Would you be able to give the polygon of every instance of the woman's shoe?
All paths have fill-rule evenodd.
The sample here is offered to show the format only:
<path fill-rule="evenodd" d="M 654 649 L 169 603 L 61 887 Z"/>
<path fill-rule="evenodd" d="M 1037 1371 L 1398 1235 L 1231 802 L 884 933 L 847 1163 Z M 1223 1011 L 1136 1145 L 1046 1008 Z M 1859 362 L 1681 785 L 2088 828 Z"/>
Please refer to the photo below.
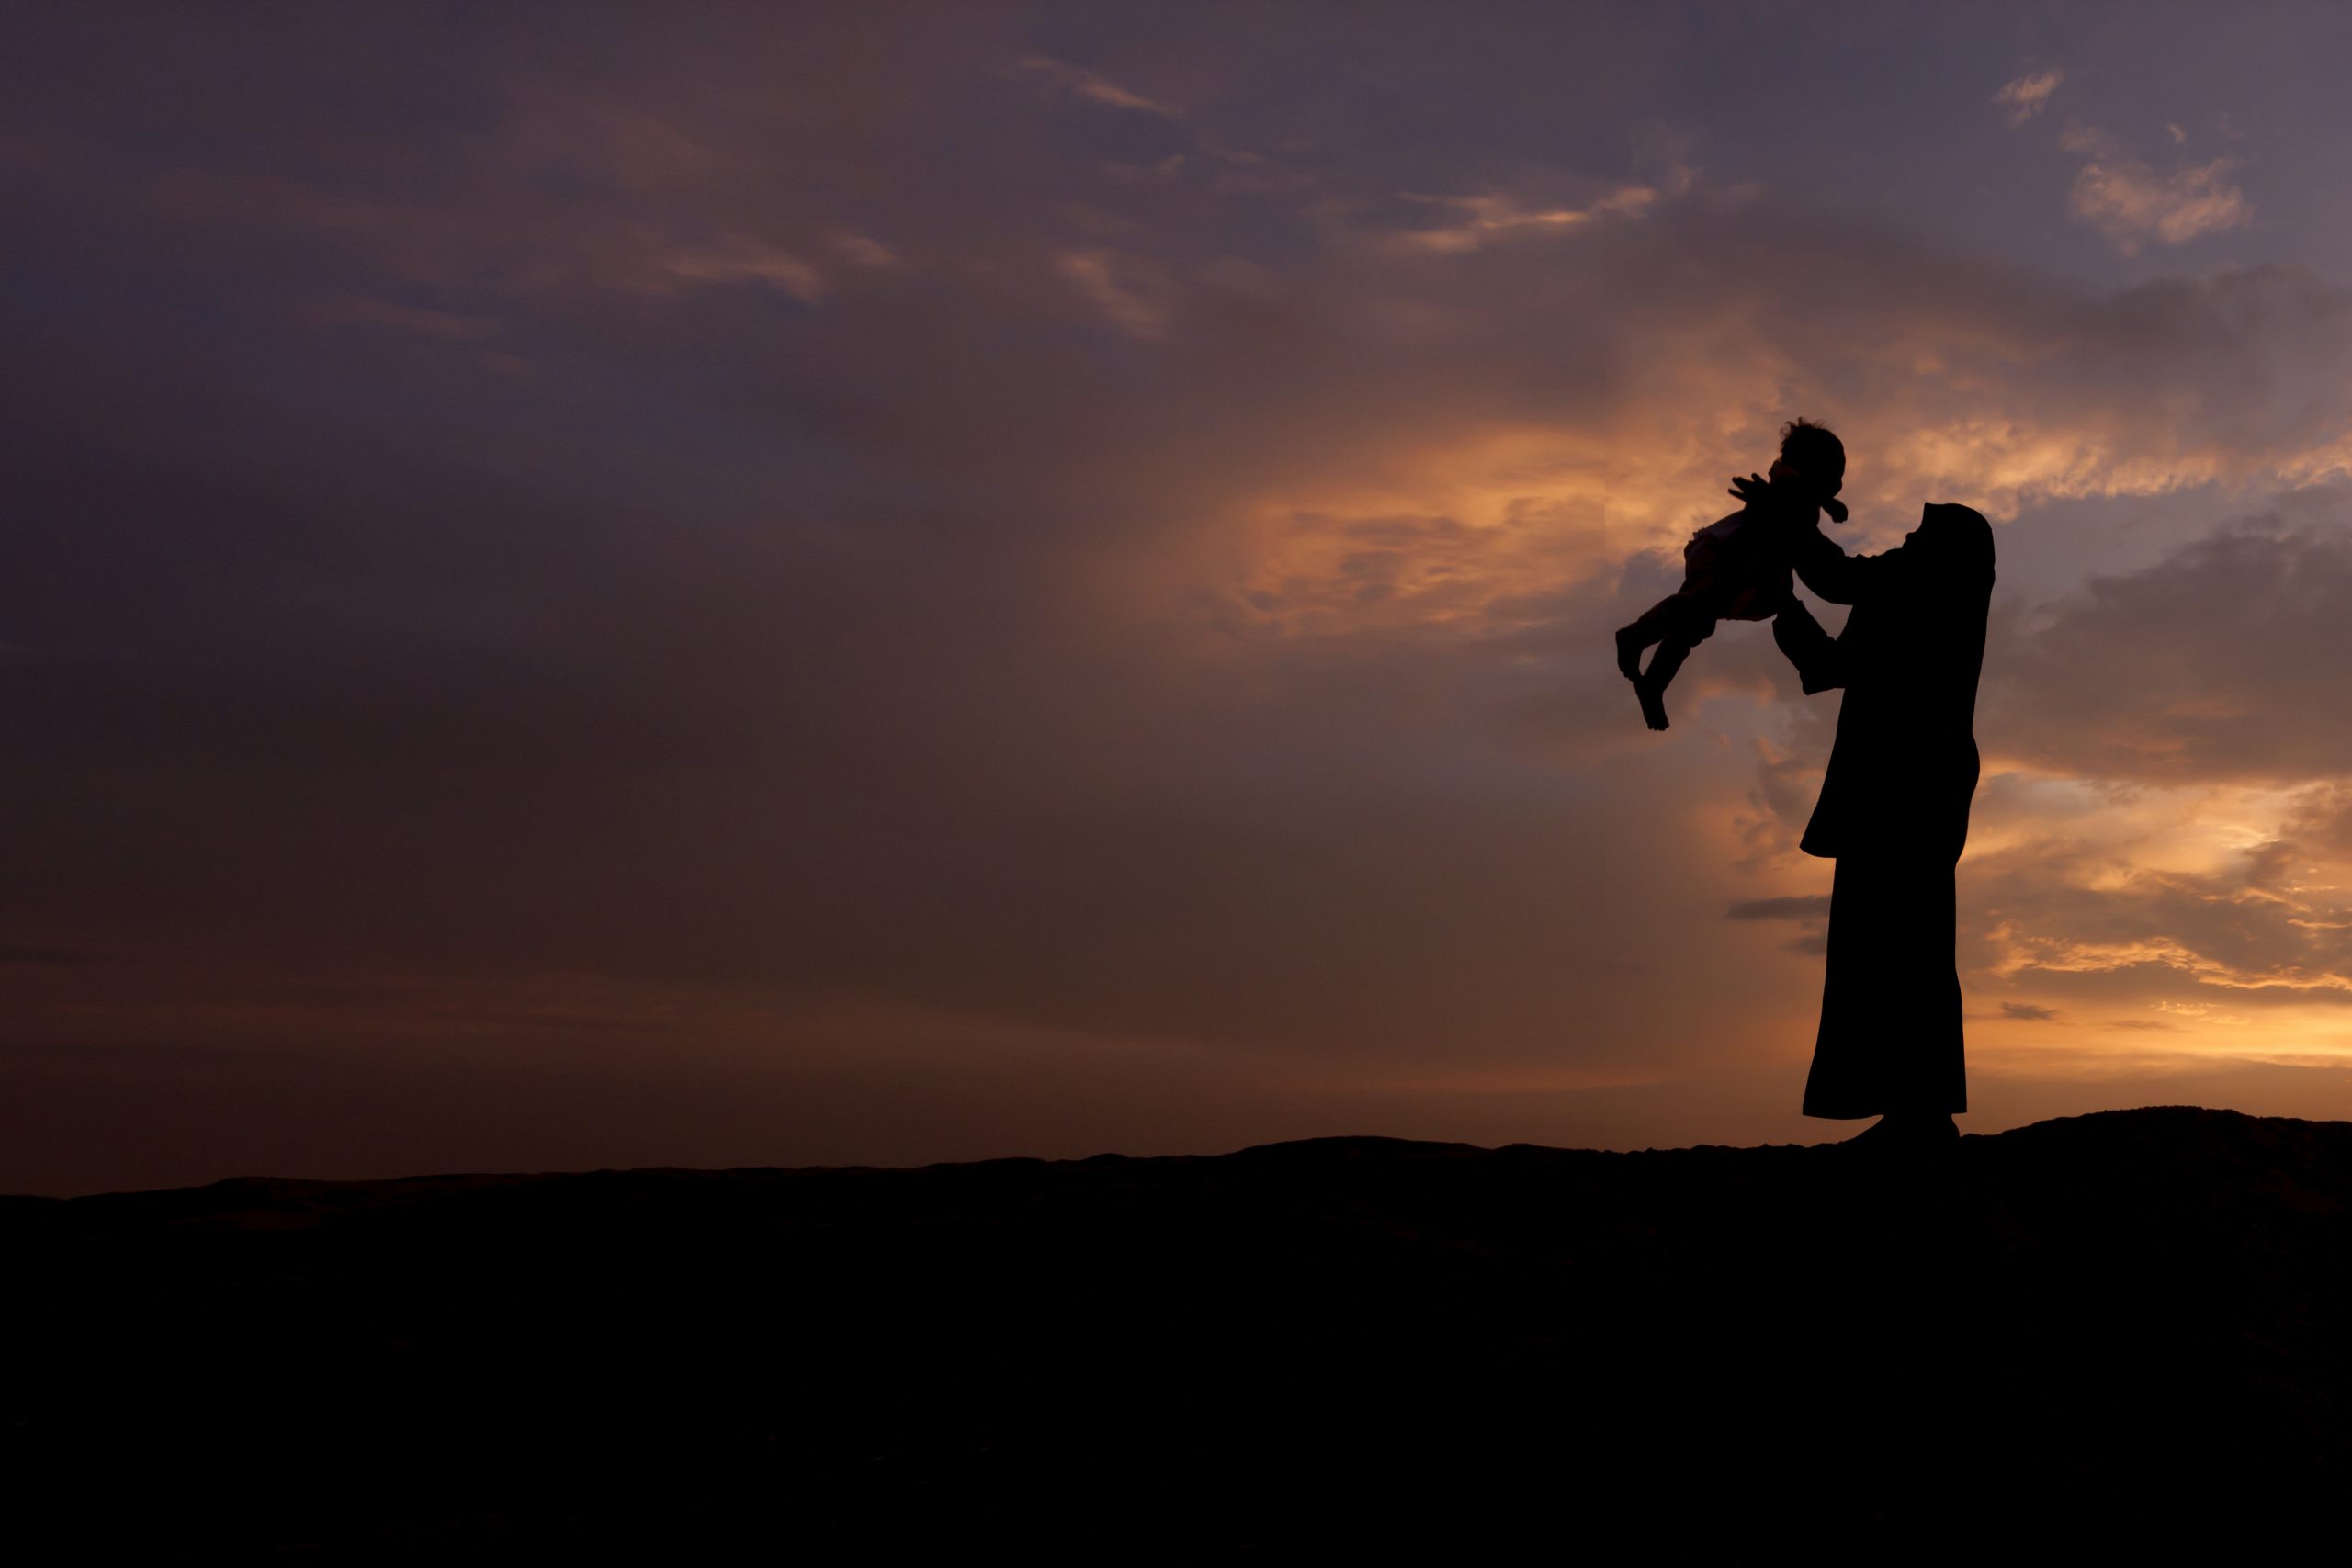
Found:
<path fill-rule="evenodd" d="M 1951 1115 L 1941 1113 L 1889 1112 L 1866 1130 L 1846 1142 L 1848 1145 L 1905 1150 L 1947 1146 L 1955 1142 L 1960 1134 Z"/>

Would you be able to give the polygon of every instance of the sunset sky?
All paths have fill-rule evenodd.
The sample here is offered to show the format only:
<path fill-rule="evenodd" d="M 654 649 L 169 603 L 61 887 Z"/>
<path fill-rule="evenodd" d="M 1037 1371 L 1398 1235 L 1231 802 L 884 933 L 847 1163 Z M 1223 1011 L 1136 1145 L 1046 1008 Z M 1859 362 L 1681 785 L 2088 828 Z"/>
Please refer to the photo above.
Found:
<path fill-rule="evenodd" d="M 2187 1101 L 2315 1118 L 2352 1116 L 2352 7 L 1319 5 L 43 6 L 17 12 L 0 56 L 0 1190 L 74 1192 L 231 1177 L 1200 1152 L 1333 1133 L 1622 1147 L 1843 1136 L 1799 1115 L 1831 866 L 1795 851 L 1836 721 L 1836 697 L 1804 699 L 1762 626 L 1729 625 L 1692 657 L 1653 736 L 1613 666 L 1610 633 L 1675 584 L 1679 544 L 1803 413 L 1847 440 L 1848 548 L 1888 547 L 1937 500 L 1993 517 L 2001 557 L 1977 727 L 1986 762 L 1959 889 L 1974 1132 L 2104 1107 Z"/>

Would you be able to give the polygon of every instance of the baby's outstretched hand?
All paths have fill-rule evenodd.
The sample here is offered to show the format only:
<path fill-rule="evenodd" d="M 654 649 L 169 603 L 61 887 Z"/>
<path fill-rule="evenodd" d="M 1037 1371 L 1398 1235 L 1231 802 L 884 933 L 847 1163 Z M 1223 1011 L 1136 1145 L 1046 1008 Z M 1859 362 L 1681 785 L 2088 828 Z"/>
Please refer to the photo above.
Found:
<path fill-rule="evenodd" d="M 1817 519 L 1819 506 L 1826 505 L 1837 521 L 1845 521 L 1845 508 L 1835 502 L 1808 503 L 1800 498 L 1793 486 L 1752 474 L 1745 478 L 1735 478 L 1729 493 L 1748 506 L 1789 521 L 1802 520 L 1811 522 Z"/>

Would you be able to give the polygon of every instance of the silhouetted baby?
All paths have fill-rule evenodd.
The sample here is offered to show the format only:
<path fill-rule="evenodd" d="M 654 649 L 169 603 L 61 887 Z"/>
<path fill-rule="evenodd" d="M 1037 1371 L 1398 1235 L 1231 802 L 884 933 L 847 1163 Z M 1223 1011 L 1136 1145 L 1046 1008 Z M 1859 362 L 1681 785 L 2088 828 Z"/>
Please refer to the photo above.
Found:
<path fill-rule="evenodd" d="M 1711 636 L 1719 619 L 1770 620 L 1792 599 L 1792 547 L 1802 530 L 1815 526 L 1822 509 L 1839 524 L 1847 520 L 1847 508 L 1834 497 L 1841 487 L 1846 457 L 1841 441 L 1826 427 L 1801 418 L 1784 425 L 1779 457 L 1769 472 L 1773 502 L 1747 505 L 1695 533 L 1684 547 L 1685 577 L 1682 587 L 1616 634 L 1618 667 L 1634 684 L 1645 719 L 1653 731 L 1668 728 L 1662 694 L 1692 648 Z M 1656 644 L 1647 670 L 1640 667 L 1642 650 Z"/>

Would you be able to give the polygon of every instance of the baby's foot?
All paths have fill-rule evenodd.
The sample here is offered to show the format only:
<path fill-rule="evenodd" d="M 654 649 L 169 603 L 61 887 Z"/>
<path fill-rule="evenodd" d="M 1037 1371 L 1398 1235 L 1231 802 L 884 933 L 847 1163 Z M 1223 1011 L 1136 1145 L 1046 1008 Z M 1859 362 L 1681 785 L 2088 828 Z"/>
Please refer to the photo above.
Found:
<path fill-rule="evenodd" d="M 1637 678 L 1634 683 L 1642 712 L 1648 728 L 1655 732 L 1668 729 L 1668 719 L 1663 705 L 1663 688 L 1645 678 Z"/>
<path fill-rule="evenodd" d="M 1618 668 L 1628 680 L 1640 680 L 1640 658 L 1643 647 L 1639 633 L 1632 626 L 1621 629 L 1615 634 Z"/>

